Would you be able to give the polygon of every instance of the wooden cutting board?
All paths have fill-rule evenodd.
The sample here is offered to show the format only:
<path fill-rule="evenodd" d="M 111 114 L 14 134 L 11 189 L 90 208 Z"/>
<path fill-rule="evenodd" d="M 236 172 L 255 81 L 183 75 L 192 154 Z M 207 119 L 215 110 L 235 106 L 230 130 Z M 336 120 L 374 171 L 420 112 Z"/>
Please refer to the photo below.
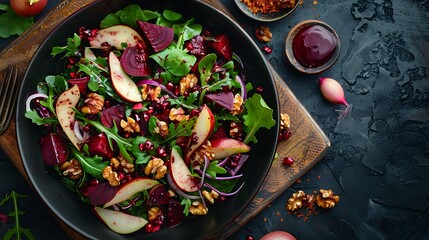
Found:
<path fill-rule="evenodd" d="M 281 113 L 286 113 L 290 116 L 292 136 L 286 141 L 280 142 L 277 147 L 278 159 L 274 161 L 268 174 L 258 193 L 247 207 L 232 221 L 208 238 L 213 239 L 225 239 L 255 216 L 320 160 L 326 152 L 330 145 L 330 141 L 274 69 L 272 69 L 278 91 Z M 67 17 L 77 10 L 89 4 L 95 0 L 65 0 L 51 11 L 0 53 L 0 81 L 4 81 L 4 72 L 9 64 L 18 64 L 20 77 L 24 75 L 25 70 L 38 47 L 52 30 Z M 20 156 L 16 140 L 15 121 L 13 120 L 7 131 L 0 136 L 0 146 L 23 176 L 28 180 Z M 84 239 L 81 235 L 60 221 L 60 223 L 71 239 Z M 229 15 L 228 11 L 218 0 L 202 0 L 219 9 Z M 287 156 L 295 158 L 295 164 L 287 167 L 282 164 L 282 159 Z"/>

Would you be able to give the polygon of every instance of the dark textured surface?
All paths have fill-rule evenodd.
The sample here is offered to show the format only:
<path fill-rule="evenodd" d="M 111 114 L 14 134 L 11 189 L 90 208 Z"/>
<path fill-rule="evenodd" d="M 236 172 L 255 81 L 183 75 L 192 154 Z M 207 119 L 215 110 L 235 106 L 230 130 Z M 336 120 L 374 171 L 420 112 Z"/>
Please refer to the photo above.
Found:
<path fill-rule="evenodd" d="M 258 239 L 267 232 L 277 230 L 289 231 L 299 239 L 429 239 L 429 143 L 428 139 L 429 129 L 429 0 L 362 0 L 321 1 L 317 4 L 309 0 L 305 0 L 292 15 L 273 23 L 263 23 L 252 20 L 241 13 L 232 0 L 222 0 L 238 21 L 252 36 L 255 28 L 260 25 L 267 25 L 273 33 L 273 41 L 267 44 L 274 52 L 266 56 L 299 99 L 330 138 L 332 146 L 327 156 L 262 212 L 239 231 L 231 236 L 233 240 L 245 239 L 247 235 Z M 341 40 L 341 54 L 335 65 L 329 70 L 318 75 L 308 76 L 297 72 L 287 61 L 284 51 L 284 41 L 290 29 L 299 22 L 308 19 L 324 20 L 337 31 Z M 342 198 L 335 208 L 328 210 L 316 209 L 316 213 L 308 214 L 307 210 L 299 211 L 304 215 L 309 215 L 308 219 L 288 213 L 284 207 L 291 193 L 301 190 L 311 194 L 321 188 L 331 189 Z M 352 115 L 337 124 L 337 109 L 344 109 L 324 100 L 319 92 L 317 81 L 318 77 L 330 77 L 338 80 L 344 87 L 347 100 L 353 107 Z M 31 191 L 18 181 L 11 181 L 10 189 L 18 188 L 31 195 Z M 30 229 L 42 239 L 46 239 L 39 225 L 32 225 Z M 0 48 L 5 47 L 9 40 L 0 40 Z M 9 172 L 7 167 L 1 167 L 0 174 L 2 180 L 5 170 Z M 24 205 L 29 213 L 33 212 L 32 205 Z M 49 1 L 49 6 L 55 6 L 58 1 Z M 1 225 L 2 232 L 6 225 Z M 266 44 L 257 43 L 261 47 Z M 2 4 L 8 1 L 0 0 Z"/>
<path fill-rule="evenodd" d="M 244 239 L 248 234 L 258 240 L 265 233 L 275 230 L 289 231 L 299 239 L 429 239 L 429 143 L 428 139 L 429 101 L 429 1 L 407 0 L 351 0 L 314 2 L 305 0 L 292 15 L 273 23 L 256 22 L 244 16 L 231 1 L 222 0 L 250 35 L 258 25 L 267 25 L 273 33 L 273 41 L 267 44 L 274 52 L 266 56 L 292 90 L 330 138 L 332 146 L 327 156 L 309 172 L 243 228 L 233 235 L 231 239 Z M 341 38 L 341 54 L 335 65 L 328 71 L 312 76 L 301 74 L 292 68 L 284 54 L 284 40 L 291 28 L 300 21 L 310 19 L 322 20 L 332 26 Z M 321 188 L 331 189 L 342 198 L 335 208 L 328 210 L 318 209 L 306 219 L 287 212 L 284 206 L 292 193 L 301 190 L 311 194 Z M 352 115 L 337 124 L 335 109 L 345 108 L 327 102 L 321 96 L 317 83 L 318 77 L 330 77 L 338 80 L 344 87 L 347 101 L 353 105 Z M 307 215 L 308 210 L 301 210 L 302 214 Z"/>

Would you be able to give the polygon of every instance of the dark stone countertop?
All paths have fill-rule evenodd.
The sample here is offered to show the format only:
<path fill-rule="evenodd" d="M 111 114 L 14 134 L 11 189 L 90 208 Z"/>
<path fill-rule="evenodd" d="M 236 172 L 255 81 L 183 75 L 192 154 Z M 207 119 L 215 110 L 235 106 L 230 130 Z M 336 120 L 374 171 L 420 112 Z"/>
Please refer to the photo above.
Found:
<path fill-rule="evenodd" d="M 328 1 L 304 0 L 292 15 L 275 22 L 265 23 L 255 21 L 242 14 L 232 0 L 221 0 L 243 27 L 255 40 L 260 47 L 267 45 L 274 50 L 267 58 L 331 140 L 331 147 L 326 157 L 244 227 L 231 236 L 231 240 L 244 240 L 248 236 L 258 239 L 268 232 L 278 230 L 288 231 L 299 239 L 429 239 L 429 140 L 429 0 L 352 0 Z M 305 75 L 293 69 L 284 53 L 284 41 L 290 29 L 298 22 L 310 19 L 322 20 L 332 26 L 338 33 L 341 43 L 341 54 L 334 66 L 326 72 L 315 75 Z M 341 198 L 338 206 L 328 210 L 317 208 L 313 211 L 302 209 L 296 214 L 287 213 L 285 206 L 288 198 L 299 189 L 312 195 L 320 189 L 331 189 Z M 338 123 L 336 110 L 345 108 L 328 102 L 321 96 L 317 82 L 318 77 L 329 77 L 338 80 L 344 88 L 347 101 L 354 106 L 351 115 Z M 267 44 L 258 43 L 253 33 L 255 28 L 261 25 L 269 26 L 273 34 L 273 40 Z M 0 153 L 1 175 L 6 171 L 15 174 L 7 164 L 6 157 Z M 32 191 L 17 178 L 13 185 L 23 189 L 32 202 Z M 31 224 L 32 231 L 42 240 L 47 236 L 38 231 L 39 227 Z M 0 48 L 5 47 L 9 40 L 0 40 Z M 48 8 L 56 5 L 60 1 L 50 1 Z M 5 232 L 3 224 L 0 228 L 0 234 Z M 24 224 L 30 225 L 29 220 L 24 219 Z M 8 1 L 0 0 L 2 4 Z"/>

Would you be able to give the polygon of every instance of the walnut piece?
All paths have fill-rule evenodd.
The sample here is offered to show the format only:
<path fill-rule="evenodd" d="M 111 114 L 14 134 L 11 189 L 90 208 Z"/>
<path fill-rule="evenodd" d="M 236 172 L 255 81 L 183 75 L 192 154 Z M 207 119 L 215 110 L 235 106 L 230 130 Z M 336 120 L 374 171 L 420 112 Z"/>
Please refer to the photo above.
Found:
<path fill-rule="evenodd" d="M 232 138 L 236 139 L 240 139 L 242 135 L 242 130 L 243 130 L 241 125 L 240 125 L 235 122 L 231 121 L 229 130 L 229 134 Z"/>
<path fill-rule="evenodd" d="M 154 206 L 152 207 L 148 210 L 148 219 L 150 222 L 154 222 L 155 221 L 160 217 L 163 215 L 162 209 L 158 208 L 160 207 Z"/>
<path fill-rule="evenodd" d="M 115 187 L 119 185 L 120 184 L 120 180 L 118 175 L 117 172 L 113 171 L 111 166 L 108 166 L 104 168 L 102 172 L 102 175 L 104 179 L 108 180 L 109 184 L 113 187 Z"/>
<path fill-rule="evenodd" d="M 194 201 L 190 207 L 189 210 L 190 213 L 194 215 L 206 215 L 208 212 L 208 208 L 204 206 L 204 204 L 198 201 Z"/>
<path fill-rule="evenodd" d="M 296 211 L 307 205 L 313 200 L 313 196 L 306 194 L 302 190 L 298 190 L 300 191 L 293 193 L 291 197 L 288 199 L 286 207 L 288 211 Z"/>
<path fill-rule="evenodd" d="M 215 156 L 215 155 L 212 150 L 211 142 L 207 140 L 197 149 L 197 150 L 193 156 L 193 162 L 197 164 L 203 164 L 205 160 L 204 157 L 205 155 L 209 160 L 209 161 L 213 159 Z"/>
<path fill-rule="evenodd" d="M 122 119 L 120 123 L 120 126 L 125 130 L 123 131 L 133 133 L 137 132 L 140 132 L 140 126 L 133 118 L 129 117 L 127 117 L 127 121 L 126 121 Z"/>
<path fill-rule="evenodd" d="M 169 115 L 169 119 L 172 121 L 179 121 L 185 120 L 185 121 L 189 120 L 189 115 L 185 115 L 185 111 L 181 108 L 175 109 L 177 108 L 172 108 L 170 111 Z"/>
<path fill-rule="evenodd" d="M 193 74 L 187 74 L 186 76 L 182 77 L 179 83 L 179 92 L 182 96 L 188 90 L 193 89 L 197 82 L 198 82 L 198 78 Z"/>
<path fill-rule="evenodd" d="M 289 115 L 285 113 L 281 113 L 280 125 L 280 129 L 289 129 L 291 126 L 290 117 Z"/>
<path fill-rule="evenodd" d="M 266 43 L 271 41 L 272 37 L 272 34 L 269 28 L 265 26 L 260 26 L 256 28 L 255 33 L 256 37 L 259 41 L 264 42 Z"/>
<path fill-rule="evenodd" d="M 158 97 L 161 92 L 161 87 L 159 86 L 157 86 L 153 88 L 150 86 L 146 84 L 143 84 L 142 87 L 141 92 L 143 101 L 144 100 L 158 100 Z"/>
<path fill-rule="evenodd" d="M 86 99 L 84 101 L 84 105 L 81 110 L 83 114 L 96 114 L 100 112 L 103 109 L 104 105 L 104 96 L 100 95 L 96 93 L 90 93 L 86 95 Z"/>
<path fill-rule="evenodd" d="M 118 170 L 120 165 L 120 162 L 118 158 L 114 157 L 115 158 L 111 158 L 110 161 L 110 165 L 113 169 Z"/>
<path fill-rule="evenodd" d="M 158 134 L 159 135 L 164 138 L 168 136 L 169 131 L 167 123 L 163 121 L 158 120 L 156 123 L 157 126 L 153 129 L 154 133 Z"/>
<path fill-rule="evenodd" d="M 325 209 L 332 208 L 339 202 L 340 198 L 339 196 L 335 195 L 334 194 L 332 190 L 327 190 L 321 189 L 320 188 L 319 193 L 316 197 L 316 202 L 318 206 Z"/>
<path fill-rule="evenodd" d="M 73 180 L 80 178 L 83 174 L 82 167 L 80 163 L 80 162 L 75 159 L 73 159 L 62 163 L 59 167 L 59 169 L 62 171 L 63 175 Z"/>
<path fill-rule="evenodd" d="M 120 165 L 121 165 L 123 171 L 126 173 L 134 172 L 135 168 L 134 169 L 134 165 L 133 163 L 129 163 L 126 159 L 122 157 L 120 161 Z"/>
<path fill-rule="evenodd" d="M 218 198 L 219 194 L 216 191 L 212 190 L 211 191 L 211 192 L 206 191 L 208 190 L 204 190 L 203 189 L 202 194 L 206 200 L 210 202 L 212 204 L 214 204 L 214 200 Z"/>
<path fill-rule="evenodd" d="M 144 173 L 147 175 L 153 174 L 154 175 L 154 179 L 160 179 L 164 177 L 167 172 L 167 168 L 164 164 L 164 162 L 162 159 L 158 158 L 154 158 L 150 160 L 144 169 Z"/>
<path fill-rule="evenodd" d="M 231 110 L 231 114 L 234 115 L 238 115 L 242 113 L 244 109 L 243 106 L 243 100 L 240 94 L 236 94 L 234 97 L 233 109 Z"/>

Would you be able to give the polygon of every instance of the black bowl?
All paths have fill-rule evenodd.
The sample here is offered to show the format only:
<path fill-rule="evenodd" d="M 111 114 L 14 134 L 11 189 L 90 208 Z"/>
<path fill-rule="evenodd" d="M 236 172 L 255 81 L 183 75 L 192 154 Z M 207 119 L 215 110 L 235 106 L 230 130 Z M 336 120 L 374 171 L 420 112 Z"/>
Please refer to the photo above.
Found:
<path fill-rule="evenodd" d="M 155 233 L 147 234 L 142 230 L 128 235 L 120 235 L 108 229 L 91 211 L 91 207 L 81 201 L 75 193 L 69 190 L 61 183 L 56 175 L 51 173 L 42 161 L 40 147 L 38 142 L 42 133 L 40 129 L 24 116 L 26 98 L 35 91 L 37 83 L 44 80 L 45 76 L 60 73 L 63 64 L 52 61 L 50 53 L 53 46 L 64 46 L 67 38 L 72 36 L 82 26 L 97 28 L 97 24 L 109 13 L 115 12 L 132 3 L 139 3 L 143 9 L 156 10 L 160 12 L 164 9 L 171 9 L 181 13 L 188 19 L 195 16 L 197 22 L 213 32 L 225 33 L 229 35 L 235 53 L 239 55 L 244 62 L 247 77 L 254 87 L 260 86 L 264 89 L 262 94 L 266 102 L 274 111 L 274 119 L 278 121 L 279 117 L 278 100 L 274 82 L 264 57 L 255 44 L 242 28 L 223 13 L 206 4 L 196 1 L 157 0 L 159 1 L 112 0 L 114 1 L 97 1 L 72 15 L 55 29 L 38 49 L 30 64 L 24 77 L 24 82 L 19 96 L 16 120 L 17 138 L 20 152 L 25 169 L 36 191 L 51 210 L 63 221 L 69 226 L 86 237 L 96 239 L 196 239 L 208 237 L 229 222 L 241 212 L 255 195 L 263 182 L 271 165 L 277 144 L 278 124 L 270 130 L 261 129 L 257 136 L 259 144 L 251 144 L 250 158 L 241 171 L 244 175 L 245 184 L 240 193 L 224 202 L 221 202 L 210 208 L 208 215 L 186 221 L 174 227 L 163 229 Z"/>

